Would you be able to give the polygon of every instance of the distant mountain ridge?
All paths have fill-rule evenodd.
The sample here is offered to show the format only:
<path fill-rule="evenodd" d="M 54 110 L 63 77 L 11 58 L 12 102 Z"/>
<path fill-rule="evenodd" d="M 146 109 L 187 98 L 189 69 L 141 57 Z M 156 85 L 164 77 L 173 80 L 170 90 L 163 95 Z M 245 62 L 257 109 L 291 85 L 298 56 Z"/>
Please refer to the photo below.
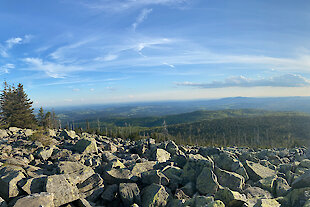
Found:
<path fill-rule="evenodd" d="M 156 102 L 134 103 L 111 104 L 101 105 L 94 105 L 82 106 L 55 108 L 55 110 L 61 120 L 68 121 L 87 119 L 98 119 L 110 117 L 132 117 L 137 118 L 137 117 L 160 116 L 170 115 L 191 112 L 201 110 L 212 110 L 235 109 L 254 109 L 276 111 L 292 111 L 310 113 L 310 97 L 277 97 L 261 98 L 239 97 L 232 97 L 228 98 L 203 100 L 177 101 L 164 101 Z"/>

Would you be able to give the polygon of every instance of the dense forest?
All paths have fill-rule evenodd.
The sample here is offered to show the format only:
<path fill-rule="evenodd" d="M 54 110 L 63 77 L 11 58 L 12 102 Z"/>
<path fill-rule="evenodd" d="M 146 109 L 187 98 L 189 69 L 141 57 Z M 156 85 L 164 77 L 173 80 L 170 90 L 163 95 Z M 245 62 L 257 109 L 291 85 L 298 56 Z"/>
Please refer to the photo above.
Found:
<path fill-rule="evenodd" d="M 261 110 L 247 109 L 242 110 L 199 111 L 188 113 L 158 117 L 130 118 L 125 118 L 121 117 L 108 119 L 103 122 L 98 119 L 91 121 L 84 121 L 68 124 L 66 127 L 70 129 L 74 129 L 80 132 L 85 131 L 109 136 L 136 139 L 147 137 L 151 137 L 161 141 L 168 139 L 174 140 L 180 144 L 208 145 L 229 146 L 276 147 L 298 146 L 305 145 L 310 138 L 310 115 L 296 112 L 274 112 Z"/>

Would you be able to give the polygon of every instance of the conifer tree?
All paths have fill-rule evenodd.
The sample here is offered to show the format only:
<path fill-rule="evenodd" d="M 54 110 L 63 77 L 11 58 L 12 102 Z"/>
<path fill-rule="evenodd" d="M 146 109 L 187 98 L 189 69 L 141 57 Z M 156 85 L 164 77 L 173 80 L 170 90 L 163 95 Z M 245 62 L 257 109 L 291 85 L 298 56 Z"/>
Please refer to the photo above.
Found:
<path fill-rule="evenodd" d="M 39 126 L 43 126 L 44 124 L 44 120 L 45 116 L 44 111 L 42 107 L 40 107 L 39 112 L 37 116 Z"/>
<path fill-rule="evenodd" d="M 0 96 L 1 119 L 4 124 L 4 126 L 9 127 L 13 126 L 23 128 L 32 128 L 36 126 L 36 120 L 34 115 L 32 106 L 33 102 L 30 100 L 25 92 L 22 84 L 18 84 L 17 87 L 9 85 L 7 82 L 4 82 L 4 88 Z"/>

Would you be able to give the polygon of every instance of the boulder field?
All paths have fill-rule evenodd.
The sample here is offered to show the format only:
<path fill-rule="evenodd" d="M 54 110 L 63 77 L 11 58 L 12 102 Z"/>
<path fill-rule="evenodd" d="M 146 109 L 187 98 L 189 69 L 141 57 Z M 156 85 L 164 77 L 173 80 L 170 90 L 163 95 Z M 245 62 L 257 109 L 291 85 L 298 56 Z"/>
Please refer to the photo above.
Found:
<path fill-rule="evenodd" d="M 131 207 L 153 207 L 157 206 L 180 207 L 295 207 L 310 207 L 310 152 L 304 147 L 288 149 L 284 148 L 272 149 L 255 149 L 239 147 L 213 147 L 183 146 L 177 145 L 172 141 L 157 143 L 152 138 L 134 141 L 95 135 L 84 133 L 78 136 L 74 131 L 60 130 L 49 130 L 41 135 L 29 129 L 21 129 L 12 127 L 5 130 L 0 130 L 0 207 L 103 207 Z"/>

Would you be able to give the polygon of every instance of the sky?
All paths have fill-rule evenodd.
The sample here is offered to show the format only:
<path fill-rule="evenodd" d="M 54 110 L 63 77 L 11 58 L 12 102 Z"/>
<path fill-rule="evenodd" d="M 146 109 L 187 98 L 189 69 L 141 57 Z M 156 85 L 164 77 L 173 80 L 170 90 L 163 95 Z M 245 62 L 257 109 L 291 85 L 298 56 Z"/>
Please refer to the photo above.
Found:
<path fill-rule="evenodd" d="M 1 0 L 0 7 L 0 80 L 13 84 L 22 83 L 28 95 L 34 102 L 34 107 L 59 106 L 149 101 L 202 99 L 241 96 L 249 97 L 292 96 L 310 96 L 310 1 L 306 0 L 293 1 L 289 0 L 126 0 Z"/>

